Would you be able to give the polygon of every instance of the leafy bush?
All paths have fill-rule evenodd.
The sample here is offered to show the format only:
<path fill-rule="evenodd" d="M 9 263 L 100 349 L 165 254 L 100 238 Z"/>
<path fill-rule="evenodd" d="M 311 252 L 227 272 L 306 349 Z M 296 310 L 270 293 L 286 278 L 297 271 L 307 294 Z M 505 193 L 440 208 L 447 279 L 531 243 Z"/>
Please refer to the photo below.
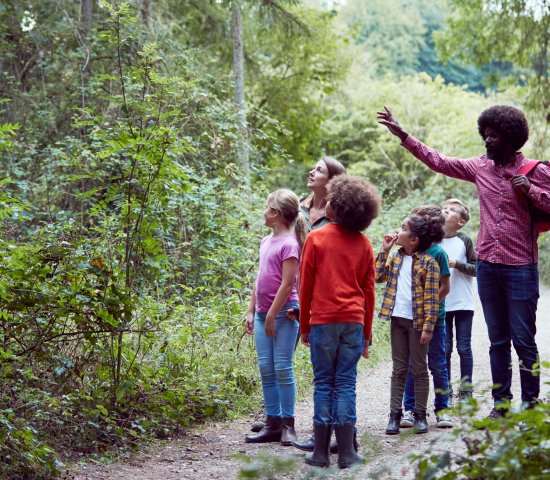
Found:
<path fill-rule="evenodd" d="M 29 187 L 29 179 L 4 180 L 0 208 L 4 236 L 0 237 L 0 350 L 2 354 L 0 404 L 9 408 L 0 411 L 0 467 L 13 478 L 44 478 L 57 472 L 57 452 L 65 456 L 103 452 L 113 447 L 132 447 L 144 436 L 163 437 L 203 419 L 227 414 L 255 389 L 255 365 L 249 345 L 241 349 L 243 296 L 248 295 L 260 231 L 250 208 L 265 201 L 249 194 L 250 203 L 243 202 L 237 172 L 229 163 L 233 153 L 231 139 L 236 126 L 230 103 L 215 96 L 206 83 L 162 73 L 155 45 L 140 43 L 128 3 L 116 8 L 103 1 L 107 16 L 100 36 L 105 52 L 116 52 L 111 72 L 91 76 L 89 87 L 96 90 L 95 103 L 76 112 L 73 134 L 33 152 L 39 157 L 48 157 L 49 170 Z M 17 126 L 7 125 L 0 129 L 0 142 L 25 167 L 29 148 L 24 139 L 9 141 Z M 33 199 L 32 207 L 16 198 Z M 32 198 L 37 191 L 47 191 L 47 195 Z"/>
<path fill-rule="evenodd" d="M 533 480 L 550 477 L 550 404 L 541 402 L 533 408 L 507 414 L 504 418 L 476 420 L 475 416 L 479 413 L 477 401 L 472 398 L 468 403 L 460 404 L 459 413 L 467 423 L 461 428 L 455 427 L 449 437 L 463 440 L 464 448 L 460 449 L 454 446 L 452 450 L 438 448 L 436 441 L 430 450 L 411 458 L 419 461 L 416 478 L 420 480 L 465 478 L 470 479 L 498 480 L 511 479 Z"/>

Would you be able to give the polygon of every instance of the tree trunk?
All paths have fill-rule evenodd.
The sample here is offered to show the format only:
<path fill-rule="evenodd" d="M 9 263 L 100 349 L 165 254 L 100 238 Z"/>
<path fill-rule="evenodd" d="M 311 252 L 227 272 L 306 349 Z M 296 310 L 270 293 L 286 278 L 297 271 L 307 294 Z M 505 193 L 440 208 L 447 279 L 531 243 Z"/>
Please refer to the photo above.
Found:
<path fill-rule="evenodd" d="M 80 5 L 80 19 L 82 39 L 81 40 L 83 49 L 85 54 L 85 58 L 81 68 L 81 107 L 84 108 L 87 106 L 87 102 L 89 82 L 91 55 L 90 57 L 89 41 L 90 33 L 93 23 L 93 10 L 94 0 L 81 0 Z M 85 133 L 86 129 L 82 126 L 81 133 Z"/>
<path fill-rule="evenodd" d="M 233 60 L 233 70 L 235 94 L 235 105 L 239 127 L 239 132 L 237 144 L 237 150 L 238 162 L 243 174 L 246 188 L 250 187 L 249 159 L 248 142 L 248 133 L 246 115 L 244 87 L 244 60 L 243 37 L 242 18 L 240 2 L 236 0 L 233 2 L 232 17 Z"/>
<path fill-rule="evenodd" d="M 149 27 L 150 9 L 151 0 L 142 0 L 141 3 L 141 12 L 143 25 L 147 28 Z"/>
<path fill-rule="evenodd" d="M 93 0 L 81 0 L 81 17 L 82 31 L 85 38 L 87 38 L 92 26 L 93 20 L 92 15 L 93 17 Z"/>

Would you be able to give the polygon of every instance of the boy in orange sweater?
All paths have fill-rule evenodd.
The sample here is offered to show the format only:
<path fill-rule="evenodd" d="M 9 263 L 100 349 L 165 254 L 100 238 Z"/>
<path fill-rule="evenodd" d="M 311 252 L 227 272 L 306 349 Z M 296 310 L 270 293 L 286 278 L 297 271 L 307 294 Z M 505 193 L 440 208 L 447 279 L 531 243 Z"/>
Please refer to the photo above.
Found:
<path fill-rule="evenodd" d="M 367 358 L 373 319 L 375 290 L 374 281 L 374 253 L 369 239 L 361 233 L 379 213 L 380 199 L 375 187 L 362 178 L 340 175 L 333 178 L 328 186 L 326 214 L 335 222 L 310 233 L 305 241 L 301 263 L 299 288 L 301 341 L 309 347 L 314 375 L 314 431 L 315 443 L 314 452 L 306 455 L 305 462 L 311 465 L 325 467 L 330 466 L 329 453 L 331 433 L 334 427 L 338 448 L 338 466 L 345 469 L 364 460 L 353 448 L 353 435 L 356 419 L 356 386 L 357 364 L 361 356 Z"/>

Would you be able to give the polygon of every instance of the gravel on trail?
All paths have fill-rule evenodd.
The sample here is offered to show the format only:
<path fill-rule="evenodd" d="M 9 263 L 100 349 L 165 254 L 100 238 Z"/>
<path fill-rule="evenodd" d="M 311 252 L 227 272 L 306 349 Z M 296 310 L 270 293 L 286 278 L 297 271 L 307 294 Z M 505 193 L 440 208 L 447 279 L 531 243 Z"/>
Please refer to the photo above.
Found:
<path fill-rule="evenodd" d="M 133 456 L 107 465 L 83 461 L 71 467 L 64 478 L 76 480 L 144 480 L 235 479 L 244 463 L 235 456 L 241 453 L 251 457 L 264 453 L 279 457 L 295 457 L 297 466 L 291 473 L 278 476 L 275 478 L 296 479 L 306 478 L 310 468 L 303 461 L 304 453 L 292 447 L 283 447 L 278 444 L 244 444 L 244 436 L 249 433 L 251 418 L 246 418 L 233 421 L 211 423 L 191 429 L 186 435 L 162 444 L 153 444 Z M 367 458 L 367 463 L 353 472 L 354 478 L 414 479 L 414 467 L 408 457 L 409 453 L 431 449 L 436 442 L 438 448 L 444 446 L 452 450 L 461 451 L 464 443 L 459 439 L 452 442 L 445 436 L 450 430 L 436 428 L 433 410 L 433 383 L 429 403 L 429 433 L 422 435 L 414 435 L 409 428 L 396 436 L 385 435 L 389 409 L 389 391 L 391 371 L 391 361 L 383 362 L 373 367 L 361 359 L 362 365 L 358 379 L 357 393 L 358 429 L 361 445 L 360 452 Z M 489 344 L 481 307 L 477 299 L 472 336 L 472 345 L 474 353 L 474 395 L 481 404 L 480 417 L 486 415 L 492 406 L 490 390 Z M 541 287 L 537 320 L 537 342 L 542 360 L 550 360 L 550 289 Z M 309 399 L 296 405 L 296 429 L 300 438 L 307 438 L 311 433 L 313 401 Z M 550 400 L 550 392 L 548 382 L 550 371 L 542 369 L 541 378 L 541 399 Z M 520 397 L 517 358 L 513 352 L 515 360 L 513 384 L 514 402 L 519 403 Z M 349 477 L 350 471 L 338 470 L 326 473 L 335 477 Z M 458 355 L 453 352 L 453 373 L 458 372 Z M 337 456 L 332 454 L 331 461 L 336 464 Z"/>

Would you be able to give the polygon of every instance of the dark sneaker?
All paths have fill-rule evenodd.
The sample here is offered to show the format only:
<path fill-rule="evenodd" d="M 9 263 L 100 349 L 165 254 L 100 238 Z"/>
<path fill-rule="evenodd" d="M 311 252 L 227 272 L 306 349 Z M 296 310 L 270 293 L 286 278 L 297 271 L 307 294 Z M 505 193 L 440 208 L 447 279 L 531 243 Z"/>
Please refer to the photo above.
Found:
<path fill-rule="evenodd" d="M 494 407 L 486 418 L 491 419 L 503 418 L 506 414 L 507 410 Z"/>

